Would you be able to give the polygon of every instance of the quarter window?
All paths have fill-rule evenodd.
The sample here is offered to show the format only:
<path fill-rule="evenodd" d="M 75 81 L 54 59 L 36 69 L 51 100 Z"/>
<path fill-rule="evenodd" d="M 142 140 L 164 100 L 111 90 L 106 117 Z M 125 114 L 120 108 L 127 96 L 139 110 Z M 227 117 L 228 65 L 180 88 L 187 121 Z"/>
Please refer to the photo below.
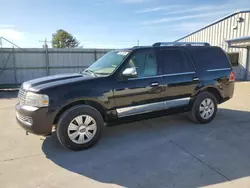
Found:
<path fill-rule="evenodd" d="M 183 52 L 179 50 L 171 49 L 167 49 L 165 50 L 161 50 L 161 56 L 163 64 L 164 69 L 164 74 L 172 74 L 179 73 L 192 72 L 193 70 L 193 68 L 191 62 L 185 57 Z"/>
<path fill-rule="evenodd" d="M 138 51 L 131 57 L 127 63 L 126 68 L 130 68 L 135 67 L 137 70 L 137 77 L 140 78 L 153 76 L 157 75 L 158 70 L 157 66 L 157 62 L 154 50 L 145 50 L 141 51 Z"/>
<path fill-rule="evenodd" d="M 197 69 L 200 70 L 204 71 L 209 70 L 226 68 L 230 68 L 230 65 L 228 59 L 222 49 L 221 49 L 217 47 L 194 47 L 188 49 L 189 53 L 193 59 L 194 62 Z"/>

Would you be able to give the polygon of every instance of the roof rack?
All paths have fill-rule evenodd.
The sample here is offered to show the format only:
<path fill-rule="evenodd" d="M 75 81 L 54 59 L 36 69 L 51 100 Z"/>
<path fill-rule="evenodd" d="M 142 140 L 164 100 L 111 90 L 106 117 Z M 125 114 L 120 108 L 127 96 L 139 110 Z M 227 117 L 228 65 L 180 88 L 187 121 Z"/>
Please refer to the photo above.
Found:
<path fill-rule="evenodd" d="M 148 47 L 152 47 L 150 46 L 134 46 L 131 48 L 137 48 Z"/>
<path fill-rule="evenodd" d="M 168 46 L 210 46 L 210 44 L 205 42 L 158 42 L 154 44 L 153 43 L 153 47 Z"/>

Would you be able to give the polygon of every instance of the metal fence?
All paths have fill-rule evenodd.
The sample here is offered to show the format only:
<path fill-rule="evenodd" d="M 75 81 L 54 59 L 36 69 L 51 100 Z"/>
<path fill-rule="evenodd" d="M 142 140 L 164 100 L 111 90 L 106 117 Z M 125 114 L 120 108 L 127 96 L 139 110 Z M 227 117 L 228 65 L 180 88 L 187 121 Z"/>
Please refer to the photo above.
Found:
<path fill-rule="evenodd" d="M 13 86 L 18 85 L 28 80 L 40 77 L 64 73 L 69 73 L 78 72 L 82 69 L 86 68 L 110 50 L 111 49 L 63 49 L 29 48 L 22 49 L 10 48 L 0 48 L 0 87 Z"/>

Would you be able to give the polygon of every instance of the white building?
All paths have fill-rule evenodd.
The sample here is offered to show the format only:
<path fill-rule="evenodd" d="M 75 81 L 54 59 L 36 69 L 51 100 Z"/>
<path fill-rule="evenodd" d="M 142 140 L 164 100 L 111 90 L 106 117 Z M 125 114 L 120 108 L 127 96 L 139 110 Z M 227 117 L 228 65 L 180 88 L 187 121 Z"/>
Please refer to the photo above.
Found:
<path fill-rule="evenodd" d="M 228 54 L 235 72 L 238 80 L 250 80 L 250 20 L 250 10 L 245 10 L 247 11 L 242 11 L 236 12 L 227 16 L 204 27 L 188 35 L 176 40 L 176 42 L 207 42 L 214 46 L 219 46 L 225 50 Z"/>

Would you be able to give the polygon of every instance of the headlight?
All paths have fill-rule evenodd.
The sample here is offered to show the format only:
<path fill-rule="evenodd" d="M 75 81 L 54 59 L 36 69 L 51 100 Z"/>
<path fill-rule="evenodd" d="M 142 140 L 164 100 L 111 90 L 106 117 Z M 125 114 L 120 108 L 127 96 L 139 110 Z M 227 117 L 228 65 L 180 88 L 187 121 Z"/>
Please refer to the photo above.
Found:
<path fill-rule="evenodd" d="M 37 107 L 44 107 L 49 105 L 49 97 L 46 95 L 40 94 L 36 94 L 31 92 L 27 92 L 25 100 L 25 105 Z"/>

